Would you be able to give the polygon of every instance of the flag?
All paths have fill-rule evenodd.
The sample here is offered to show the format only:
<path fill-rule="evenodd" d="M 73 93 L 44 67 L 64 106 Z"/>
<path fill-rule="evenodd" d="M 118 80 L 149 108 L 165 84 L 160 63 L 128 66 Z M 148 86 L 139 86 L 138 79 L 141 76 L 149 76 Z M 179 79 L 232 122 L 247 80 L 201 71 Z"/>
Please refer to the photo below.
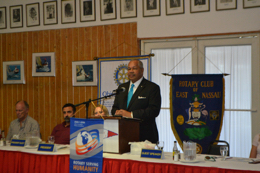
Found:
<path fill-rule="evenodd" d="M 224 79 L 222 74 L 220 75 L 212 74 L 214 75 L 202 74 L 196 75 L 172 75 L 172 78 L 170 82 L 170 94 L 171 124 L 174 135 L 178 142 L 181 147 L 183 146 L 183 141 L 192 141 L 197 143 L 197 153 L 201 153 L 203 154 L 207 153 L 207 150 L 210 143 L 215 140 L 218 140 L 220 135 L 222 125 L 224 108 Z"/>

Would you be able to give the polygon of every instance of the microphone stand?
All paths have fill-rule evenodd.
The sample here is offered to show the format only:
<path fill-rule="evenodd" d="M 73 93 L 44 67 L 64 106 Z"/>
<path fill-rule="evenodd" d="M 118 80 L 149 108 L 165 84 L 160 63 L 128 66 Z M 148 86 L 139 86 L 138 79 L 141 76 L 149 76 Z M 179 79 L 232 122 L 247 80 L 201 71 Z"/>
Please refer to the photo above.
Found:
<path fill-rule="evenodd" d="M 79 106 L 83 104 L 85 104 L 86 108 L 86 119 L 88 119 L 88 111 L 89 103 L 91 103 L 93 101 L 102 100 L 100 99 L 108 98 L 117 94 L 119 93 L 115 92 L 116 93 L 112 93 L 111 95 L 106 96 L 91 100 L 90 98 L 88 101 L 80 103 L 81 104 L 76 104 L 75 107 Z"/>

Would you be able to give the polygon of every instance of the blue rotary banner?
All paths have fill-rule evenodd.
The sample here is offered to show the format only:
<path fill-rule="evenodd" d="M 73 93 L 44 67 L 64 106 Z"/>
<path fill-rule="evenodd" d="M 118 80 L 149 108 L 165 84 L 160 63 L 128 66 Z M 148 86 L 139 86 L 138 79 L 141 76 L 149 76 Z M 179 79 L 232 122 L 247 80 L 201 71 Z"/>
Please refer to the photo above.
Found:
<path fill-rule="evenodd" d="M 170 95 L 171 107 L 171 124 L 173 132 L 175 136 L 181 147 L 183 146 L 183 141 L 192 141 L 197 143 L 197 153 L 205 154 L 211 141 L 219 139 L 220 134 L 222 125 L 224 108 L 224 80 L 223 75 L 216 75 L 200 74 L 198 75 L 172 75 L 171 83 Z"/>
<path fill-rule="evenodd" d="M 103 138 L 104 120 L 100 119 L 87 119 L 71 118 L 70 135 L 70 172 L 73 173 L 102 173 L 103 155 Z"/>

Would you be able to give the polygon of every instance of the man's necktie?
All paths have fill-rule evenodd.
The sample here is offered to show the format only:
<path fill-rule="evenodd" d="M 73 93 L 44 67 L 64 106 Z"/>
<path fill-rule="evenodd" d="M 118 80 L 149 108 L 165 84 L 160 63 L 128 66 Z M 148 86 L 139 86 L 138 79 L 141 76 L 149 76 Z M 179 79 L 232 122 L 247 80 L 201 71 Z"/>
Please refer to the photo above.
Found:
<path fill-rule="evenodd" d="M 127 102 L 127 108 L 133 95 L 134 84 L 132 84 L 130 89 L 128 93 Z"/>

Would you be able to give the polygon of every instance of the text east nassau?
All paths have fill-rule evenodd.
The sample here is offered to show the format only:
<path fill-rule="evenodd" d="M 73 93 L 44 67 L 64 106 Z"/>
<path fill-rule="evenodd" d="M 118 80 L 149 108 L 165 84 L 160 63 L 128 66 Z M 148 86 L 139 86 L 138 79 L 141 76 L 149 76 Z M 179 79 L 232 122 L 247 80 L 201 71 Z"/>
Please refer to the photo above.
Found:
<path fill-rule="evenodd" d="M 73 165 L 73 170 L 86 171 L 94 172 L 98 172 L 98 167 L 88 166 Z"/>

